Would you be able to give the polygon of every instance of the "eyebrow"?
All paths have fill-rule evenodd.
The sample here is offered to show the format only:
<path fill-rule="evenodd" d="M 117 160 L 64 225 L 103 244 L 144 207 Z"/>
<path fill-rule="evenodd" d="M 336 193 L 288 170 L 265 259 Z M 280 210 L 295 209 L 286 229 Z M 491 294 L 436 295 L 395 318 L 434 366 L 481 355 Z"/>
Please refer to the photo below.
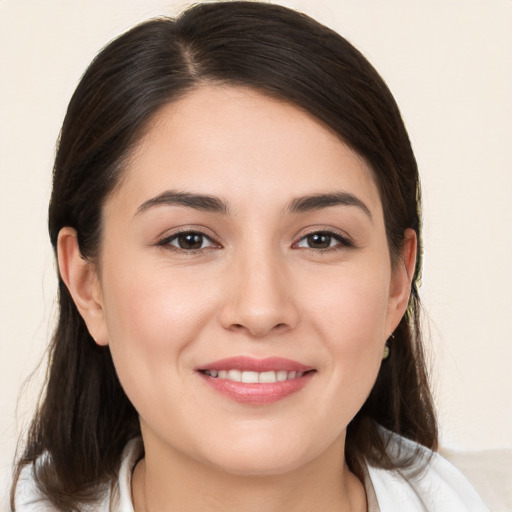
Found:
<path fill-rule="evenodd" d="M 216 197 L 207 195 L 188 193 L 170 190 L 162 193 L 142 203 L 137 210 L 136 215 L 155 207 L 160 206 L 181 206 L 204 211 L 218 213 L 228 213 L 228 206 L 226 202 Z"/>
<path fill-rule="evenodd" d="M 226 214 L 229 213 L 229 207 L 227 202 L 217 197 L 208 195 L 190 193 L 168 190 L 142 203 L 137 210 L 136 215 L 158 206 L 180 206 L 209 212 Z M 292 200 L 285 210 L 291 213 L 299 213 L 322 209 L 341 205 L 344 206 L 354 206 L 359 208 L 372 220 L 371 212 L 364 202 L 354 195 L 346 192 L 334 192 L 336 193 L 314 194 L 300 197 Z"/>
<path fill-rule="evenodd" d="M 321 209 L 340 205 L 345 206 L 354 206 L 359 208 L 372 220 L 372 215 L 369 209 L 364 202 L 354 195 L 346 192 L 334 192 L 336 193 L 315 194 L 304 196 L 293 200 L 287 208 L 290 213 L 298 213 Z"/>

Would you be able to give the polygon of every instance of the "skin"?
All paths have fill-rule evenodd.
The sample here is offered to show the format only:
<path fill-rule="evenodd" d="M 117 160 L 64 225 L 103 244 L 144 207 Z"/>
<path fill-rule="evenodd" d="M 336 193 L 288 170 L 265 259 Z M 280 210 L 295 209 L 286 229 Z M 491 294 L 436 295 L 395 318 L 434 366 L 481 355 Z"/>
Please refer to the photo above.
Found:
<path fill-rule="evenodd" d="M 99 258 L 93 263 L 80 257 L 74 230 L 65 227 L 60 234 L 58 248 L 60 271 L 96 343 L 110 347 L 121 383 L 139 413 L 146 457 L 135 469 L 133 484 L 134 510 L 185 511 L 214 510 L 261 511 L 367 510 L 364 489 L 344 463 L 345 428 L 365 401 L 379 372 L 386 340 L 398 324 L 407 306 L 416 247 L 414 232 L 406 230 L 401 261 L 391 265 L 379 193 L 368 165 L 317 120 L 295 107 L 246 89 L 226 86 L 204 86 L 159 111 L 132 156 L 121 181 L 103 207 L 104 230 Z M 208 362 L 239 355 L 261 358 L 278 355 L 313 367 L 316 372 L 301 391 L 268 405 L 243 405 L 212 390 L 196 370 Z M 150 201 L 169 190 L 213 196 L 227 205 L 226 213 Z M 289 205 L 299 197 L 336 192 L 349 193 L 364 205 L 342 204 L 293 212 Z M 203 232 L 200 250 L 181 250 L 176 231 Z M 311 244 L 310 234 L 332 232 L 321 247 Z"/>

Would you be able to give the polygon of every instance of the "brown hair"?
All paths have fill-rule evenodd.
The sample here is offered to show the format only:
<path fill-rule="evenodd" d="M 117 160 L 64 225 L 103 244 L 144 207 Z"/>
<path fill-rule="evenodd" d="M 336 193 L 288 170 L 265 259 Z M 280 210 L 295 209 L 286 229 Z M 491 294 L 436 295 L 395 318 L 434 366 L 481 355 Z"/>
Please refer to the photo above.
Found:
<path fill-rule="evenodd" d="M 363 56 L 341 36 L 304 15 L 281 6 L 252 2 L 228 2 L 198 4 L 175 19 L 161 18 L 142 23 L 110 43 L 95 58 L 81 80 L 69 104 L 59 139 L 49 213 L 49 233 L 55 249 L 59 230 L 67 225 L 76 229 L 81 253 L 86 258 L 95 258 L 100 242 L 102 205 L 119 180 L 124 163 L 150 120 L 160 108 L 201 84 L 211 82 L 245 86 L 299 106 L 330 127 L 340 138 L 368 161 L 380 192 L 390 253 L 395 264 L 408 227 L 415 230 L 420 241 L 420 188 L 416 162 L 398 107 L 383 80 Z M 59 282 L 60 316 L 50 349 L 48 380 L 43 398 L 31 425 L 24 453 L 18 462 L 17 476 L 25 465 L 33 464 L 38 487 L 59 510 L 78 510 L 83 503 L 94 501 L 116 476 L 122 450 L 129 439 L 140 434 L 138 416 L 119 383 L 108 348 L 100 347 L 94 343 L 61 278 Z M 379 425 L 431 448 L 436 448 L 437 430 L 422 348 L 417 286 L 422 261 L 418 256 L 408 310 L 394 334 L 390 357 L 383 363 L 372 392 L 348 428 L 346 454 L 351 469 L 361 476 L 363 459 L 382 467 L 394 467 L 385 450 L 386 437 Z M 14 509 L 15 477 L 10 502 Z"/>

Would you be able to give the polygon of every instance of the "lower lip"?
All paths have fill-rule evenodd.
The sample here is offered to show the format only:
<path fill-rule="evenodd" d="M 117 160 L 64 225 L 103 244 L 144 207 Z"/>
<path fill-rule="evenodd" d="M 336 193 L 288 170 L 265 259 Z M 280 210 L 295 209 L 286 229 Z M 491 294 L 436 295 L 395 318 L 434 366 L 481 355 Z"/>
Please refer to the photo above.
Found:
<path fill-rule="evenodd" d="M 239 403 L 254 405 L 263 405 L 276 402 L 296 393 L 302 389 L 308 384 L 315 372 L 309 372 L 299 378 L 296 378 L 284 381 L 280 381 L 273 383 L 244 383 L 218 378 L 214 378 L 202 373 L 199 374 L 207 384 L 216 391 L 225 396 Z"/>

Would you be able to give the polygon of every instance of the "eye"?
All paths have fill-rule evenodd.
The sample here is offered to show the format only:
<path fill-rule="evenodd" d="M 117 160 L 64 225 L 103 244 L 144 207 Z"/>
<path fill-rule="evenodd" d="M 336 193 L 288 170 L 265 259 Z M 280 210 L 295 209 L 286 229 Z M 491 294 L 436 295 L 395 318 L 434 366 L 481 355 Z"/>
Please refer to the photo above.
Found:
<path fill-rule="evenodd" d="M 218 247 L 218 244 L 209 237 L 203 233 L 194 231 L 184 231 L 168 237 L 159 242 L 158 245 L 166 247 L 169 247 L 184 251 L 200 251 L 200 250 L 212 247 Z"/>
<path fill-rule="evenodd" d="M 341 235 L 340 234 L 327 231 L 317 232 L 311 233 L 301 238 L 295 245 L 295 247 L 319 250 L 325 250 L 339 248 L 353 247 L 353 243 L 348 238 Z"/>

